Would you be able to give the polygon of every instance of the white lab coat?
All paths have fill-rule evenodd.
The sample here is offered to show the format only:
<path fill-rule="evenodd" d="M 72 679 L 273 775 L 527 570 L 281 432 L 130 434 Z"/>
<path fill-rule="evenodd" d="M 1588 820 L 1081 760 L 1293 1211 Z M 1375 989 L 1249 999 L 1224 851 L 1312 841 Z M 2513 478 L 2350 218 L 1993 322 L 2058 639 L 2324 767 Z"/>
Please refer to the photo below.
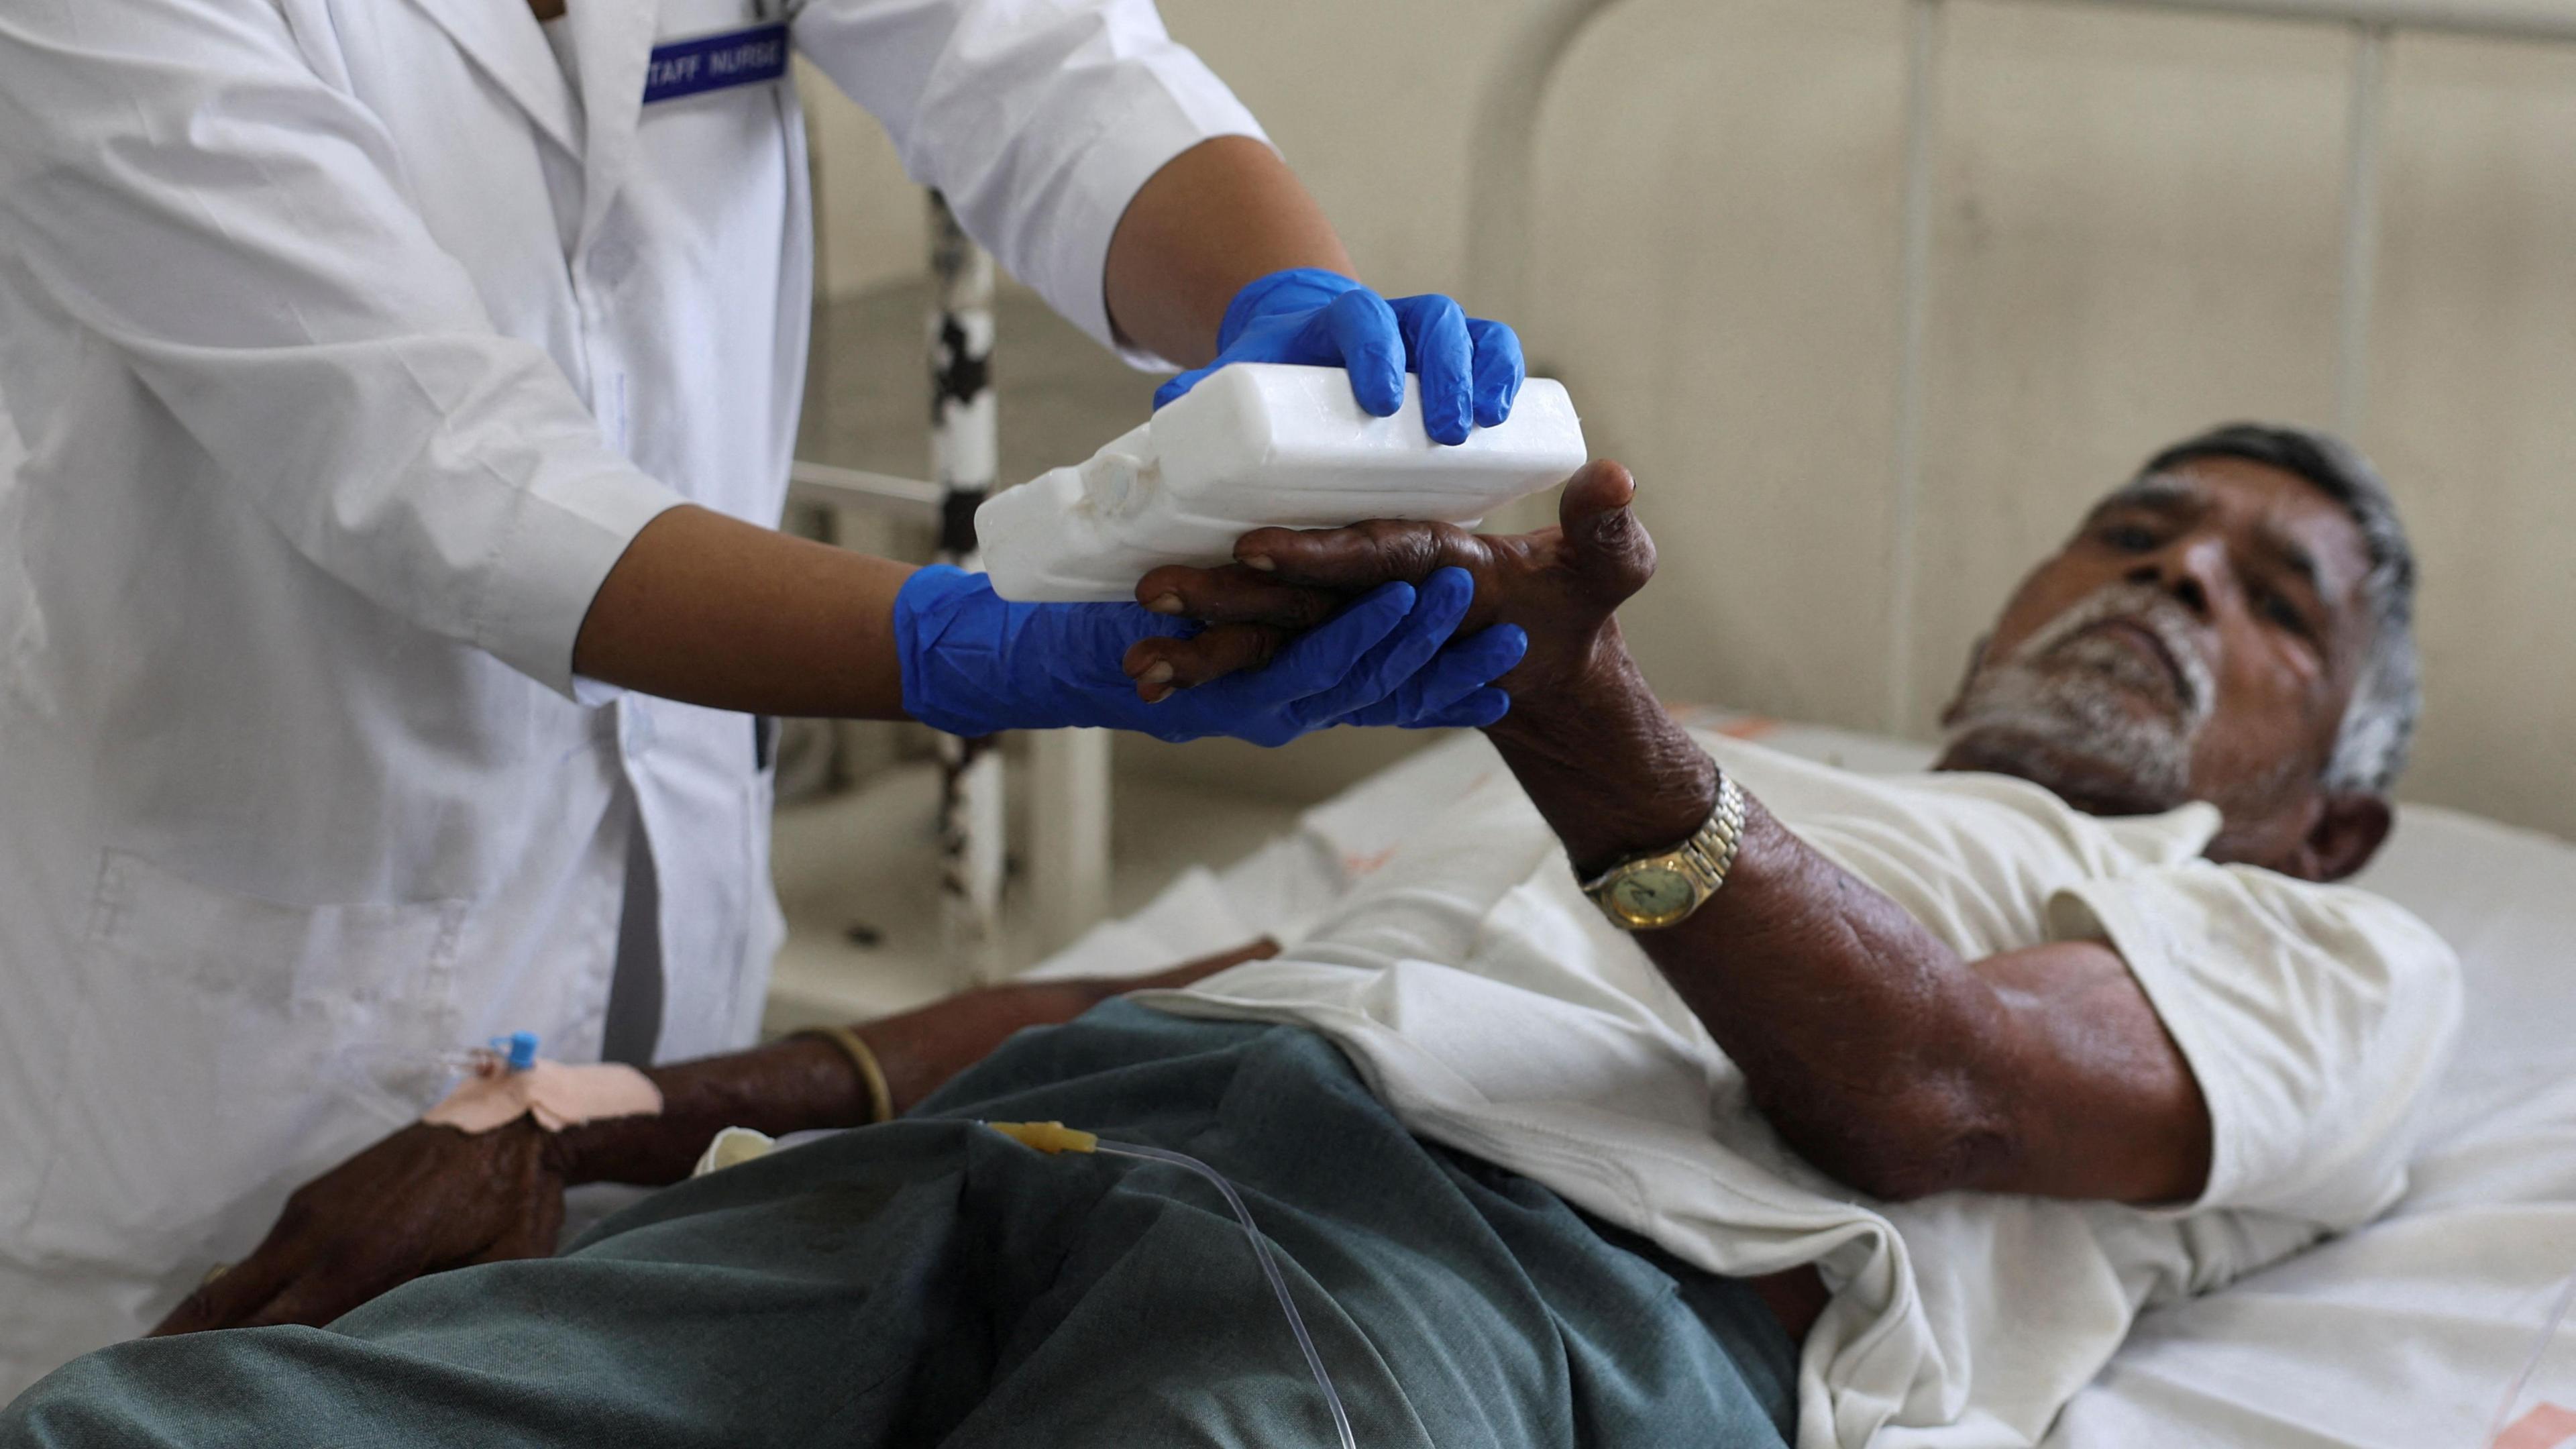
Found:
<path fill-rule="evenodd" d="M 630 822 L 639 810 L 659 868 L 667 1058 L 749 1042 L 780 927 L 766 872 L 769 797 L 746 718 L 601 690 L 570 675 L 570 646 L 598 582 L 643 523 L 683 499 L 766 524 L 779 516 L 800 397 L 810 282 L 809 205 L 799 103 L 785 81 L 641 106 L 655 42 L 751 24 L 773 0 L 570 0 L 576 84 L 520 0 L 15 0 L 0 10 L 0 385 L 28 453 L 0 506 L 0 1400 L 68 1356 L 145 1328 L 216 1262 L 250 1250 L 294 1185 L 419 1112 L 445 1084 L 432 1055 L 519 1027 L 568 1060 L 597 1052 Z M 1142 181 L 1207 135 L 1259 132 L 1217 80 L 1166 36 L 1148 0 L 812 0 L 793 8 L 796 47 L 887 124 L 915 177 L 938 186 L 1006 265 L 1106 342 L 1102 273 L 1111 228 Z"/>

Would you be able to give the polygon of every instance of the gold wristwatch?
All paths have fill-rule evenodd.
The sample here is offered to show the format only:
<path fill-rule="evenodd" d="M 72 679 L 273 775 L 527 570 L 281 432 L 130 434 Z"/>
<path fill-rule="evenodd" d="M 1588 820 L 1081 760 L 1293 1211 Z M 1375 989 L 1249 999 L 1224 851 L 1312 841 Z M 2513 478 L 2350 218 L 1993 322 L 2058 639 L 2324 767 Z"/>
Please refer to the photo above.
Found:
<path fill-rule="evenodd" d="M 1717 802 L 1709 818 L 1693 836 L 1674 849 L 1629 858 L 1581 885 L 1583 892 L 1620 928 L 1631 932 L 1667 928 L 1686 920 L 1722 887 L 1740 845 L 1746 810 L 1745 797 L 1732 778 L 1720 771 Z"/>

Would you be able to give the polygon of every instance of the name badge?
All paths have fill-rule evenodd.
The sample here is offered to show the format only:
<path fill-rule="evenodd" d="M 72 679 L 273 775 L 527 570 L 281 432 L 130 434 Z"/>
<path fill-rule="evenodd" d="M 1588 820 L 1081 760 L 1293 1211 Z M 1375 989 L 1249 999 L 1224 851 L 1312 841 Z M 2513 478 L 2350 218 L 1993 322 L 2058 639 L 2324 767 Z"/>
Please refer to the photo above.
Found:
<path fill-rule="evenodd" d="M 736 31 L 701 36 L 657 46 L 651 53 L 643 103 L 650 105 L 713 91 L 776 81 L 785 75 L 789 64 L 789 32 L 786 23 L 774 22 Z"/>

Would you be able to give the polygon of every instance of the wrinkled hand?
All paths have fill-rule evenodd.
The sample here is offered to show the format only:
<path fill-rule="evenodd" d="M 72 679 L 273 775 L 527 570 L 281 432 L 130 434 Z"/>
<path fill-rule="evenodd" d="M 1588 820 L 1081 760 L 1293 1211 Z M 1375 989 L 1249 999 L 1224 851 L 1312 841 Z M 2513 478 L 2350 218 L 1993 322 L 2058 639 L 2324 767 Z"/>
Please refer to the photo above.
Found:
<path fill-rule="evenodd" d="M 403 1128 L 295 1191 L 272 1230 L 251 1256 L 199 1287 L 153 1330 L 154 1336 L 232 1327 L 290 1324 L 320 1326 L 410 1279 L 447 1268 L 552 1254 L 562 1219 L 564 1174 L 554 1155 L 552 1135 L 526 1118 L 479 1136 L 421 1122 Z"/>
<path fill-rule="evenodd" d="M 1527 653 L 1518 666 L 1494 682 L 1517 701 L 1506 725 L 1534 700 L 1578 697 L 1629 669 L 1614 612 L 1651 579 L 1657 561 L 1653 542 L 1630 508 L 1636 485 L 1616 462 L 1598 461 L 1572 475 L 1560 496 L 1560 525 L 1524 535 L 1478 535 L 1444 523 L 1373 521 L 1331 530 L 1262 529 L 1238 540 L 1235 566 L 1211 570 L 1174 566 L 1150 572 L 1139 584 L 1137 598 L 1156 612 L 1202 619 L 1216 626 L 1197 638 L 1145 640 L 1128 655 L 1130 673 L 1161 665 L 1176 683 L 1188 684 L 1235 667 L 1226 642 L 1241 630 L 1297 630 L 1332 614 L 1354 592 L 1462 568 L 1474 583 L 1474 598 L 1458 628 L 1461 635 L 1498 624 L 1517 625 L 1528 637 Z"/>
<path fill-rule="evenodd" d="M 564 1186 L 574 1177 L 570 1137 L 605 1129 L 625 1134 L 661 1126 L 661 1119 L 637 1117 L 598 1122 L 560 1138 L 525 1118 L 478 1136 L 420 1122 L 399 1130 L 295 1191 L 268 1236 L 250 1256 L 202 1285 L 152 1330 L 152 1337 L 224 1328 L 289 1324 L 320 1326 L 418 1276 L 458 1266 L 551 1255 L 562 1224 Z M 906 1110 L 1022 1028 L 1067 1022 L 1108 997 L 1135 990 L 1182 987 L 1234 965 L 1277 954 L 1277 943 L 1264 940 L 1143 978 L 1014 984 L 973 991 L 857 1028 L 879 1057 L 899 1110 Z M 702 1148 L 709 1127 L 686 1144 L 687 1161 Z M 615 1173 L 582 1172 L 578 1180 L 618 1180 Z"/>

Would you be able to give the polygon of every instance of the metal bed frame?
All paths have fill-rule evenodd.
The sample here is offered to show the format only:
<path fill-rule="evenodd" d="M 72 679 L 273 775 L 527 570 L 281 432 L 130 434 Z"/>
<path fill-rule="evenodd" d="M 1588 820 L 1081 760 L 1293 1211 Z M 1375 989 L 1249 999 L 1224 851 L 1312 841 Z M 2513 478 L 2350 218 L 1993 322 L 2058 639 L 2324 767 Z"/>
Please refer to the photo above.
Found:
<path fill-rule="evenodd" d="M 926 330 L 934 482 L 800 461 L 791 466 L 790 498 L 807 504 L 893 514 L 933 525 L 939 533 L 939 562 L 977 567 L 973 511 L 998 483 L 998 403 L 989 367 L 995 341 L 993 260 L 963 232 L 941 196 L 928 195 L 932 295 Z M 1031 846 L 1026 870 L 1038 943 L 1043 951 L 1061 947 L 1107 913 L 1110 845 L 1109 741 L 1101 730 L 1039 732 L 1030 740 Z M 943 949 L 961 986 L 995 979 L 1004 971 L 1002 909 L 1007 868 L 1004 758 L 996 740 L 961 740 L 942 735 L 940 742 Z"/>
<path fill-rule="evenodd" d="M 1933 231 L 1938 194 L 1934 168 L 1946 16 L 1952 3 L 2047 4 L 2068 8 L 2159 11 L 2340 26 L 2353 35 L 2334 401 L 2336 429 L 2351 436 L 2366 418 L 2371 318 L 2375 299 L 2387 47 L 2397 32 L 2440 33 L 2534 43 L 2576 43 L 2576 13 L 2503 0 L 1961 0 L 1901 0 L 1907 7 L 1906 90 L 1900 259 L 1901 335 L 1897 379 L 1897 424 L 1888 480 L 1892 524 L 1887 571 L 1885 728 L 1903 733 L 1915 682 L 1908 634 L 1918 592 L 1917 519 L 1923 489 L 1927 343 L 1931 320 Z M 1505 318 L 1528 314 L 1536 134 L 1550 80 L 1582 31 L 1620 0 L 1556 0 L 1533 13 L 1514 36 L 1479 98 L 1470 175 L 1469 275 L 1478 304 Z"/>

